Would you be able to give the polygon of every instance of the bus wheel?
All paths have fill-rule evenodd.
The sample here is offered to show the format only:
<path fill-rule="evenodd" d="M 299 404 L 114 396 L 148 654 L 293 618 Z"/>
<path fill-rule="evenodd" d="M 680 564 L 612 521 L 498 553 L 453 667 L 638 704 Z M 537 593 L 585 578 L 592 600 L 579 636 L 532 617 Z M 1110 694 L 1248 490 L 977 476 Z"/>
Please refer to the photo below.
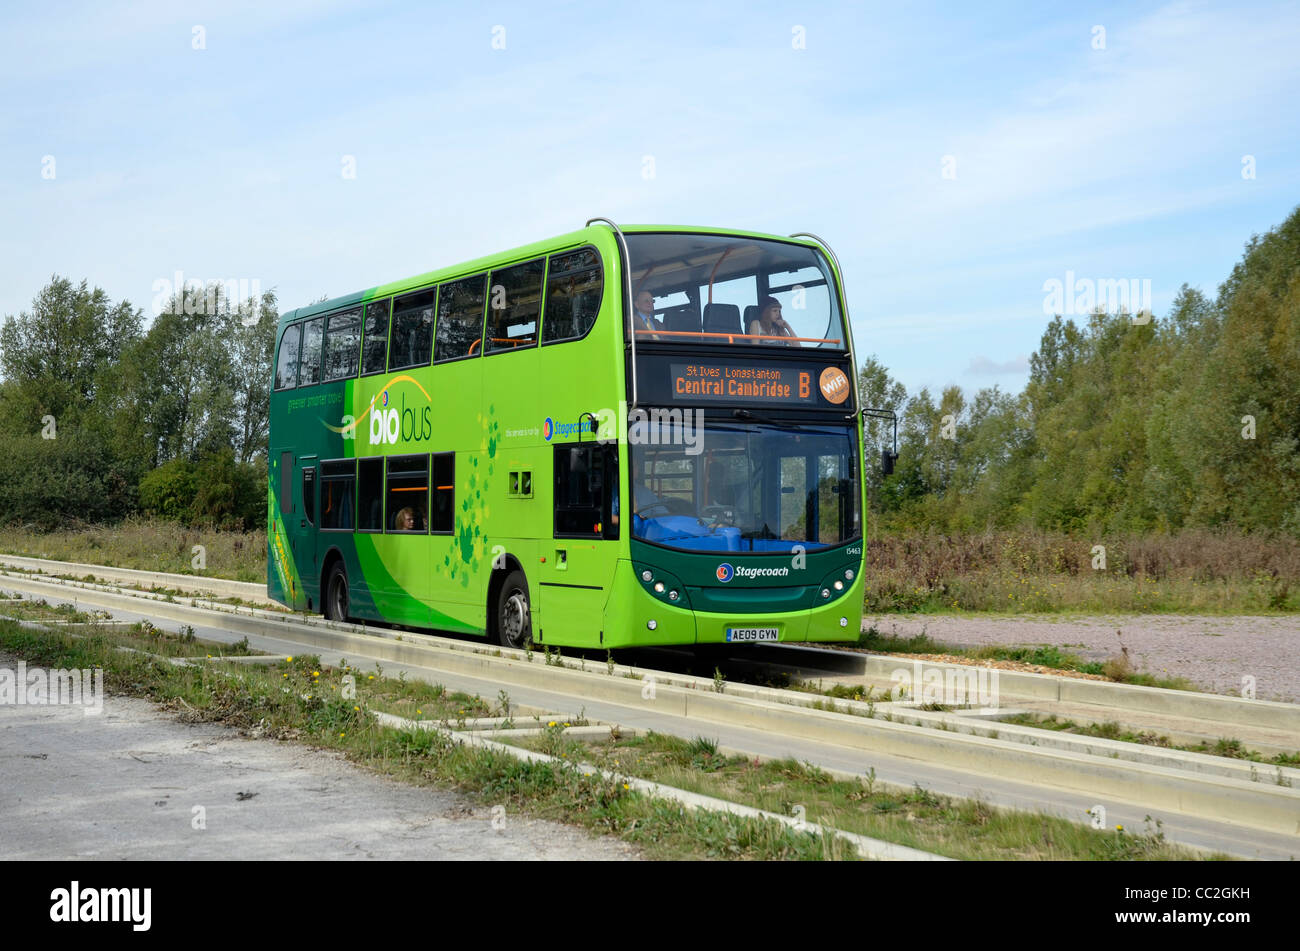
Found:
<path fill-rule="evenodd" d="M 512 570 L 498 590 L 496 609 L 497 629 L 498 639 L 503 646 L 521 649 L 526 648 L 531 642 L 531 615 L 528 599 L 528 592 L 525 577 L 520 570 Z"/>
<path fill-rule="evenodd" d="M 341 561 L 334 565 L 330 573 L 326 588 L 326 596 L 324 600 L 324 612 L 327 619 L 339 621 L 348 621 L 349 599 L 348 583 L 345 567 Z"/>

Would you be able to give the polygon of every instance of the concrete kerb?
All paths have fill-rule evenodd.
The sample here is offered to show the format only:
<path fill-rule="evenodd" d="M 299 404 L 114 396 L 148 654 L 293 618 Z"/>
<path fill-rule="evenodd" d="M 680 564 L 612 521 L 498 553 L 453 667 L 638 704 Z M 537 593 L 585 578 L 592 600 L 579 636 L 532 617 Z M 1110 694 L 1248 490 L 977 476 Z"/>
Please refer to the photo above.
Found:
<path fill-rule="evenodd" d="M 1035 747 L 1065 750 L 1204 773 L 1238 778 L 1255 782 L 1275 782 L 1300 788 L 1300 769 L 1144 744 L 1006 723 L 979 716 L 977 711 L 958 710 L 942 713 L 892 703 L 877 705 L 877 716 L 886 715 L 894 721 L 996 739 L 1024 743 Z M 1004 717 L 1020 712 L 1009 708 L 998 711 Z"/>
<path fill-rule="evenodd" d="M 1014 698 L 1083 703 L 1128 710 L 1165 714 L 1217 721 L 1222 723 L 1277 729 L 1293 729 L 1300 735 L 1300 705 L 1196 692 L 997 669 L 1000 694 Z M 919 663 L 923 671 L 931 669 L 964 673 L 985 668 L 975 665 L 961 665 L 885 655 L 864 655 L 862 675 L 888 681 L 893 671 Z"/>
<path fill-rule="evenodd" d="M 625 782 L 630 788 L 647 795 L 676 802 L 690 809 L 730 813 L 741 817 L 774 821 L 793 829 L 815 835 L 835 836 L 853 845 L 864 858 L 880 860 L 911 861 L 953 861 L 946 857 L 797 819 L 748 806 L 609 771 L 587 764 L 570 763 L 542 753 L 491 740 L 480 734 L 448 731 L 454 742 L 483 748 L 508 755 L 524 761 L 545 763 L 574 768 L 585 775 L 596 775 L 613 782 Z M 373 711 L 378 723 L 396 729 L 439 730 L 439 725 L 425 721 L 415 721 Z"/>
<path fill-rule="evenodd" d="M 270 605 L 276 604 L 266 593 L 265 584 L 241 582 L 216 577 L 157 572 L 78 563 L 64 562 L 4 554 L 0 554 L 0 565 L 9 565 L 48 575 L 72 575 L 83 578 L 90 575 L 108 582 L 125 583 L 156 587 L 165 585 L 179 591 L 222 597 L 237 597 L 248 601 Z"/>

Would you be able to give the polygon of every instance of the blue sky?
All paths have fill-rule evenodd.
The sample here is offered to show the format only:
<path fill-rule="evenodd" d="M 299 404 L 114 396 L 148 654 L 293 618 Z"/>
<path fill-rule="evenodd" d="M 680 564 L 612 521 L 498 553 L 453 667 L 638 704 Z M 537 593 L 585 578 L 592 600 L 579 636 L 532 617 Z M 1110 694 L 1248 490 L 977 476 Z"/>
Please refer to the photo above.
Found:
<path fill-rule="evenodd" d="M 149 311 L 155 281 L 181 270 L 189 278 L 245 278 L 275 289 L 285 309 L 570 230 L 597 214 L 620 221 L 720 225 L 782 233 L 809 230 L 829 239 L 842 261 L 859 354 L 875 352 L 906 385 L 1020 388 L 1044 323 L 1045 281 L 1149 279 L 1154 312 L 1162 314 L 1183 281 L 1213 293 L 1252 234 L 1276 226 L 1300 201 L 1300 7 L 1295 3 L 941 4 L 436 4 L 234 3 L 33 5 L 7 11 L 0 41 L 0 315 L 23 311 L 52 273 L 86 280 Z M 344 155 L 355 157 L 355 178 L 343 177 Z M 1243 156 L 1253 156 L 1255 178 L 1243 178 Z"/>

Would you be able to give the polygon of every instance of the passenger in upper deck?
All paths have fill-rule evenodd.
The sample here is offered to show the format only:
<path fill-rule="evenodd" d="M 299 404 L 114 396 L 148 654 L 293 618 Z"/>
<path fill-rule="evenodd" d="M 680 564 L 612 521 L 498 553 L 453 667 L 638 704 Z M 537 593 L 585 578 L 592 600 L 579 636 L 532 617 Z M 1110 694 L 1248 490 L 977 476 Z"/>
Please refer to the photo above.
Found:
<path fill-rule="evenodd" d="M 775 298 L 768 296 L 761 299 L 758 319 L 751 321 L 746 333 L 752 335 L 766 337 L 793 337 L 798 336 L 781 315 L 781 304 Z M 796 340 L 757 339 L 749 342 L 756 344 L 799 346 Z"/>
<path fill-rule="evenodd" d="M 645 331 L 651 334 L 651 339 L 660 339 L 656 333 L 664 330 L 663 324 L 654 317 L 654 298 L 649 290 L 642 288 L 636 292 L 634 299 L 633 325 L 635 331 Z"/>

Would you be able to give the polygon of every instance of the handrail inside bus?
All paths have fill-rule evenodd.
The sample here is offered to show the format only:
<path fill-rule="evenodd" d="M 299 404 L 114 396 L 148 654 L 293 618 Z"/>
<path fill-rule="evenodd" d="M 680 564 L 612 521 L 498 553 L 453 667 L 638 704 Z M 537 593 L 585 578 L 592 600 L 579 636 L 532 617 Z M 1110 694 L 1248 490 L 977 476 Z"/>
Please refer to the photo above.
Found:
<path fill-rule="evenodd" d="M 713 290 L 716 274 L 719 268 L 727 256 L 737 247 L 733 245 L 724 250 L 715 264 L 710 274 L 708 290 L 708 302 L 711 306 L 713 302 Z"/>
<path fill-rule="evenodd" d="M 711 332 L 652 330 L 635 329 L 634 335 L 656 338 L 662 336 L 701 338 L 725 338 L 734 343 L 736 338 L 749 341 L 756 340 L 773 340 L 816 343 L 823 344 L 839 344 L 841 339 L 798 337 L 779 335 L 764 335 L 741 333 L 737 334 L 721 332 Z"/>
<path fill-rule="evenodd" d="M 536 339 L 522 340 L 511 338 L 490 338 L 494 344 L 501 344 L 508 343 L 513 346 L 517 346 L 523 343 L 534 343 Z M 467 352 L 467 356 L 472 356 L 476 347 L 481 343 L 481 338 L 476 338 L 471 344 Z"/>

